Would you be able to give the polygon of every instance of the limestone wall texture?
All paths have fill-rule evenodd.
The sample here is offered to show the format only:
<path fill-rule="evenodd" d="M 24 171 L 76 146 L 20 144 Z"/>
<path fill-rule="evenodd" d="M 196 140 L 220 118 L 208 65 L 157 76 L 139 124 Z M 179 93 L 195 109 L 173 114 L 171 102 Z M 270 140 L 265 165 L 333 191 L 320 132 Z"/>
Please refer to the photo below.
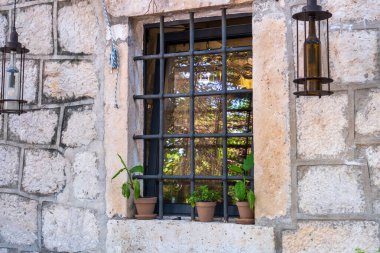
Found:
<path fill-rule="evenodd" d="M 332 87 L 334 96 L 320 98 L 295 98 L 293 81 L 295 70 L 295 32 L 291 15 L 305 5 L 305 0 L 240 0 L 152 1 L 106 0 L 113 31 L 120 53 L 119 87 L 116 93 L 120 107 L 115 108 L 114 103 L 116 75 L 110 71 L 108 60 L 110 49 L 110 35 L 105 26 L 100 0 L 18 0 L 16 24 L 20 39 L 32 52 L 27 56 L 25 90 L 28 112 L 22 115 L 1 115 L 0 123 L 0 253 L 65 252 L 111 253 L 138 252 L 282 252 L 291 253 L 354 252 L 357 246 L 373 253 L 380 245 L 380 0 L 324 0 L 318 1 L 334 15 L 331 21 L 331 70 L 335 81 Z M 142 143 L 133 140 L 132 136 L 142 132 L 142 106 L 133 100 L 133 94 L 142 94 L 142 65 L 133 61 L 133 56 L 142 54 L 143 24 L 157 22 L 160 14 L 166 15 L 166 20 L 187 19 L 189 10 L 196 11 L 196 17 L 220 15 L 220 7 L 228 7 L 228 13 L 252 12 L 253 40 L 254 117 L 256 217 L 256 225 L 246 226 L 216 222 L 206 224 L 188 221 L 138 221 L 126 218 L 134 215 L 130 205 L 120 194 L 119 188 L 124 179 L 110 180 L 114 171 L 120 166 L 115 153 L 121 153 L 130 165 L 142 162 Z M 12 15 L 12 0 L 0 0 L 0 45 L 6 41 Z"/>

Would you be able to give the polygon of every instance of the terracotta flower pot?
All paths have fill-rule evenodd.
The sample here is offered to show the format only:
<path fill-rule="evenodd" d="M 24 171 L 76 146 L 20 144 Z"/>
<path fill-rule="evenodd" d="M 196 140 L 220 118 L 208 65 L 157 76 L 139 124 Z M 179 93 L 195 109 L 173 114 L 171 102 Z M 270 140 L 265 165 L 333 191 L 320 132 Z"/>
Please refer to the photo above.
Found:
<path fill-rule="evenodd" d="M 208 222 L 213 221 L 214 214 L 215 210 L 216 202 L 196 202 L 196 206 L 198 214 L 199 221 L 204 222 Z"/>
<path fill-rule="evenodd" d="M 144 198 L 135 199 L 134 202 L 136 207 L 137 213 L 136 217 L 153 217 L 153 214 L 155 206 L 157 202 L 157 197 L 142 197 Z"/>
<path fill-rule="evenodd" d="M 246 219 L 250 219 L 254 218 L 254 214 L 253 210 L 249 208 L 249 203 L 246 201 L 242 202 L 237 202 L 236 205 L 237 205 L 240 217 L 241 218 Z"/>
<path fill-rule="evenodd" d="M 242 202 L 236 202 L 236 206 L 237 205 L 240 217 L 241 218 L 237 219 L 237 223 L 242 224 L 253 224 L 254 222 L 254 208 L 253 210 L 249 208 L 249 203 L 246 201 Z"/>

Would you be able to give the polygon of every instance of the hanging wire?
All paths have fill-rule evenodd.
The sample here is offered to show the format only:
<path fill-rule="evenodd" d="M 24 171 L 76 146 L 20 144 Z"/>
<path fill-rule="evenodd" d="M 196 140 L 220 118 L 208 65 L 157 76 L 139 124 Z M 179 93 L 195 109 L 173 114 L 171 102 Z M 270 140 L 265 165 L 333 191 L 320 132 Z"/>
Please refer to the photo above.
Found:
<path fill-rule="evenodd" d="M 105 0 L 102 0 L 103 12 L 105 22 L 111 38 L 111 52 L 109 60 L 110 62 L 111 69 L 111 73 L 113 73 L 113 70 L 116 70 L 116 82 L 114 92 L 114 107 L 118 109 L 119 107 L 118 102 L 118 98 L 119 68 L 119 55 L 118 50 L 115 39 L 114 38 L 108 14 L 107 12 Z"/>

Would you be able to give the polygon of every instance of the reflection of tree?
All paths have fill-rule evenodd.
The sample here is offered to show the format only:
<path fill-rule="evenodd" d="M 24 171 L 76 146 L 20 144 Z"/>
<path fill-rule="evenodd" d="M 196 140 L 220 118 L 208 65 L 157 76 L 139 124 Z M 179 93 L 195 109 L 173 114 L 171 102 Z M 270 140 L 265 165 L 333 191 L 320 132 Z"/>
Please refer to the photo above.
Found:
<path fill-rule="evenodd" d="M 216 95 L 214 96 L 197 96 L 194 100 L 195 123 L 194 128 L 196 133 L 221 133 L 223 129 L 223 123 L 222 106 L 223 96 Z M 222 175 L 223 153 L 223 138 L 195 138 L 195 175 Z M 252 132 L 252 103 L 251 94 L 229 94 L 227 98 L 227 127 L 229 133 L 239 133 Z M 217 91 L 222 89 L 222 82 L 221 78 L 222 72 L 221 55 L 195 56 L 195 92 Z M 165 140 L 164 164 L 163 173 L 170 175 L 190 175 L 190 139 L 184 138 L 182 139 L 169 139 Z M 228 53 L 227 64 L 227 90 L 232 90 L 252 88 L 252 77 L 251 52 Z M 165 111 L 165 132 L 171 134 L 190 133 L 190 99 L 183 97 L 165 99 L 164 107 Z M 166 60 L 165 93 L 189 93 L 189 57 L 179 57 Z M 227 156 L 228 166 L 235 165 L 239 166 L 251 149 L 252 137 L 246 138 L 227 138 Z M 171 196 L 176 195 L 176 201 L 182 202 L 189 193 L 189 182 L 167 181 L 164 187 L 166 201 L 172 201 Z M 215 182 L 219 187 L 221 182 Z"/>

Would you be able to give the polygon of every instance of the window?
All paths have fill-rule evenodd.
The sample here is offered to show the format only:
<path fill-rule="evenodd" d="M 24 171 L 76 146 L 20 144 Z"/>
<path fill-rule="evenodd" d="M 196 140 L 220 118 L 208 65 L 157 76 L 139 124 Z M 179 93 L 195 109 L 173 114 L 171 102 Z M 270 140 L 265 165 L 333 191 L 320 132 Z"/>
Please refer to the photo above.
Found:
<path fill-rule="evenodd" d="M 144 192 L 146 196 L 158 196 L 158 211 L 160 219 L 165 215 L 190 215 L 195 218 L 195 210 L 186 203 L 186 199 L 197 186 L 204 184 L 221 192 L 224 201 L 216 209 L 216 216 L 220 216 L 227 220 L 229 216 L 237 216 L 237 210 L 228 195 L 235 180 L 242 176 L 230 173 L 228 168 L 233 164 L 240 165 L 245 157 L 253 151 L 252 116 L 252 36 L 251 14 L 244 14 L 226 16 L 226 10 L 222 9 L 222 17 L 194 20 L 194 13 L 190 13 L 190 20 L 164 23 L 164 17 L 160 18 L 160 24 L 145 25 L 144 55 L 135 57 L 135 59 L 144 61 L 144 94 L 133 97 L 144 101 L 144 135 L 136 135 L 134 139 L 142 139 L 144 143 L 144 157 L 145 175 L 136 177 L 144 180 Z M 249 178 L 253 188 L 253 172 Z"/>

